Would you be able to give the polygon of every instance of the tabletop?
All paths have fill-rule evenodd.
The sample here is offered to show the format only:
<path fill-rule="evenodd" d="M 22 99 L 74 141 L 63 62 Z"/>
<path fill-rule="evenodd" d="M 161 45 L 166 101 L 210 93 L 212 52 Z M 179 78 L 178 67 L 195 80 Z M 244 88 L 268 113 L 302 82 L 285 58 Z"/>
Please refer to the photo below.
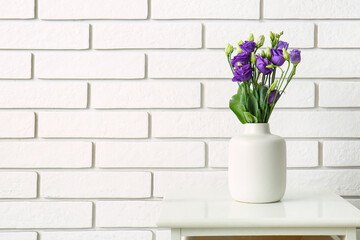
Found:
<path fill-rule="evenodd" d="M 162 206 L 160 217 L 157 223 L 157 227 L 176 228 L 211 228 L 248 227 L 360 227 L 360 211 L 341 197 L 335 194 L 327 192 L 292 192 L 288 191 L 280 202 L 264 204 L 253 204 L 237 202 L 231 198 L 227 190 L 213 189 L 206 190 L 202 189 L 188 189 L 169 192 L 165 195 Z"/>

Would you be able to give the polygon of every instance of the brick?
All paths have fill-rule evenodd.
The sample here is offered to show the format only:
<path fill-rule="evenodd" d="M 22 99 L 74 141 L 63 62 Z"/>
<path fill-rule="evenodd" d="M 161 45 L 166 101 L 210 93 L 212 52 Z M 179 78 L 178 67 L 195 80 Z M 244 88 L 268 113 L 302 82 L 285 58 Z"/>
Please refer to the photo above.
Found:
<path fill-rule="evenodd" d="M 318 158 L 319 154 L 318 152 L 319 144 L 317 141 L 286 141 L 287 155 L 287 166 L 290 167 L 317 167 L 319 162 Z"/>
<path fill-rule="evenodd" d="M 34 172 L 0 172 L 0 198 L 35 198 L 37 195 L 37 174 Z"/>
<path fill-rule="evenodd" d="M 201 103 L 201 87 L 200 83 L 191 83 L 149 82 L 142 82 L 120 83 L 116 82 L 108 83 L 92 83 L 91 88 L 91 98 L 92 96 L 91 105 L 95 108 L 199 108 Z"/>
<path fill-rule="evenodd" d="M 340 81 L 338 82 L 319 82 L 319 106 L 322 107 L 360 107 L 360 101 L 359 97 L 360 91 L 360 82 L 350 82 Z"/>
<path fill-rule="evenodd" d="M 118 79 L 124 79 L 143 78 L 145 70 L 145 59 L 144 54 L 138 53 L 116 53 L 112 52 L 104 53 L 95 53 L 40 53 L 35 55 L 35 76 L 39 78 L 58 79 Z"/>
<path fill-rule="evenodd" d="M 39 0 L 39 17 L 42 19 L 146 19 L 148 10 L 147 7 L 147 0 L 124 0 L 120 1 L 114 0 L 63 0 L 60 2 L 49 0 Z"/>
<path fill-rule="evenodd" d="M 0 216 L 6 216 L 6 218 L 0 218 L 0 228 L 4 229 L 8 228 L 12 229 L 17 228 L 90 228 L 92 224 L 92 202 L 0 202 Z"/>
<path fill-rule="evenodd" d="M 295 80 L 289 84 L 285 92 L 280 99 L 276 106 L 278 108 L 309 108 L 314 107 L 315 101 L 315 87 L 313 82 L 301 82 Z M 209 81 L 205 83 L 205 105 L 210 108 L 229 108 L 229 101 L 232 96 L 237 93 L 238 87 L 236 83 L 230 81 L 225 81 Z"/>
<path fill-rule="evenodd" d="M 31 62 L 32 62 L 30 53 L 8 53 L 4 52 L 0 54 L 0 65 L 2 66 L 0 69 L 0 79 L 30 79 L 31 77 Z"/>
<path fill-rule="evenodd" d="M 95 49 L 115 49 L 138 48 L 202 48 L 202 25 L 199 23 L 178 23 L 174 22 L 168 23 L 158 23 L 150 22 L 148 23 L 96 23 L 92 25 L 93 31 L 93 45 Z"/>
<path fill-rule="evenodd" d="M 126 168 L 137 167 L 141 168 L 146 167 L 154 167 L 158 168 L 163 167 L 205 167 L 205 146 L 203 142 L 96 142 L 96 166 L 103 168 Z"/>
<path fill-rule="evenodd" d="M 356 32 L 354 32 L 354 29 L 358 29 L 360 26 L 360 24 L 356 22 L 348 22 L 344 23 L 335 22 L 329 23 L 318 23 L 318 47 L 323 48 L 359 48 L 360 46 L 359 39 L 360 41 L 360 35 Z M 346 41 L 343 40 L 346 39 Z"/>
<path fill-rule="evenodd" d="M 78 231 L 58 232 L 60 231 L 52 232 L 41 232 L 41 240 L 75 240 L 73 239 L 80 240 L 97 240 L 101 239 L 112 240 L 121 240 L 125 239 L 142 240 L 152 240 L 152 231 L 128 231 Z"/>
<path fill-rule="evenodd" d="M 264 18 L 267 19 L 349 19 L 355 18 L 359 19 L 360 2 L 353 0 L 319 0 L 315 1 L 309 0 L 304 0 L 300 1 L 294 0 L 268 0 L 264 2 Z M 278 6 L 286 6 L 286 10 L 280 7 Z"/>
<path fill-rule="evenodd" d="M 0 240 L 37 240 L 37 233 L 35 232 L 1 232 L 0 235 Z"/>
<path fill-rule="evenodd" d="M 35 116 L 33 112 L 0 112 L 0 138 L 33 138 L 35 133 Z"/>
<path fill-rule="evenodd" d="M 163 111 L 159 112 L 152 112 L 152 136 L 161 138 L 164 137 L 169 138 L 180 137 L 195 137 L 199 138 L 214 137 L 230 137 L 242 133 L 242 125 L 236 117 L 228 110 L 226 111 L 208 112 L 167 112 Z"/>
<path fill-rule="evenodd" d="M 208 171 L 186 172 L 183 171 L 179 172 L 161 171 L 163 172 L 154 172 L 154 191 L 153 195 L 156 197 L 163 197 L 166 192 L 172 189 L 182 189 L 195 188 L 200 188 L 211 187 L 211 189 L 227 188 L 227 171 Z"/>
<path fill-rule="evenodd" d="M 151 3 L 151 17 L 154 19 L 223 19 L 259 19 L 260 7 L 260 0 L 253 0 L 247 1 L 247 4 L 242 4 L 241 2 L 234 0 L 199 0 L 195 1 L 187 0 L 180 1 L 172 0 L 153 0 Z"/>
<path fill-rule="evenodd" d="M 212 142 L 208 142 L 208 152 L 209 166 L 214 168 L 223 167 L 227 167 L 228 165 L 228 148 L 229 142 L 227 141 L 210 141 Z"/>
<path fill-rule="evenodd" d="M 287 179 L 287 184 L 290 189 L 297 191 L 330 191 L 343 196 L 360 196 L 360 175 L 358 169 L 354 169 L 352 170 L 288 170 Z"/>
<path fill-rule="evenodd" d="M 0 142 L 0 168 L 84 168 L 91 167 L 92 161 L 92 146 L 91 142 Z"/>
<path fill-rule="evenodd" d="M 323 146 L 323 161 L 325 166 L 333 167 L 344 166 L 360 166 L 360 157 L 359 153 L 360 145 L 360 141 L 324 141 Z"/>
<path fill-rule="evenodd" d="M 318 166 L 318 141 L 286 141 L 287 153 L 287 167 L 314 167 Z M 209 155 L 209 163 L 211 167 L 227 167 L 228 159 L 228 141 L 212 141 L 208 143 Z"/>
<path fill-rule="evenodd" d="M 285 137 L 345 137 L 356 138 L 360 136 L 360 126 L 353 120 L 360 118 L 360 111 L 274 111 L 270 118 L 270 125 L 273 133 Z M 152 112 L 152 122 L 153 126 L 152 133 L 153 137 L 193 137 L 197 138 L 212 137 L 230 137 L 238 135 L 242 133 L 243 126 L 236 117 L 229 109 L 225 111 L 191 112 Z"/>
<path fill-rule="evenodd" d="M 281 136 L 290 137 L 343 137 L 356 138 L 360 136 L 360 127 L 353 119 L 360 119 L 360 111 L 312 111 L 290 112 L 281 111 L 273 114 L 270 121 L 274 133 L 275 133 Z"/>
<path fill-rule="evenodd" d="M 41 172 L 41 195 L 46 198 L 141 198 L 150 197 L 151 193 L 151 174 L 148 172 Z"/>
<path fill-rule="evenodd" d="M 243 23 L 239 22 L 209 22 L 205 24 L 205 43 L 207 48 L 225 48 L 227 43 L 234 45 L 241 40 L 248 40 L 249 33 L 253 33 L 256 41 L 259 35 L 265 35 L 266 40 L 264 46 L 271 46 L 268 34 L 271 31 L 278 33 L 282 31 L 285 32 L 281 39 L 290 43 L 291 48 L 314 48 L 314 24 L 312 23 L 301 22 L 287 23 L 285 24 L 281 22 L 270 23 L 258 22 L 254 23 L 250 22 Z M 241 31 L 232 31 L 229 29 L 241 29 Z M 299 34 L 300 31 L 303 34 Z"/>
<path fill-rule="evenodd" d="M 156 227 L 156 222 L 159 217 L 161 205 L 161 201 L 100 201 L 96 203 L 96 226 L 99 227 Z"/>
<path fill-rule="evenodd" d="M 51 23 L 47 22 L 4 22 L 0 24 L 0 33 L 3 37 L 0 40 L 0 49 L 89 49 L 89 24 L 85 23 L 63 23 L 55 22 Z"/>
<path fill-rule="evenodd" d="M 148 54 L 149 58 L 149 68 L 148 70 L 150 78 L 229 78 L 229 79 L 233 76 L 226 60 L 226 57 L 223 51 L 209 52 L 189 52 L 183 51 L 175 54 L 171 52 L 152 52 Z M 175 64 L 168 64 L 170 63 L 177 63 Z"/>
<path fill-rule="evenodd" d="M 33 0 L 2 0 L 0 3 L 0 19 L 30 19 L 34 18 L 35 14 L 35 1 Z"/>
<path fill-rule="evenodd" d="M 41 112 L 39 115 L 39 136 L 46 138 L 58 138 L 56 137 L 65 138 L 146 138 L 148 135 L 148 114 L 145 112 Z"/>
<path fill-rule="evenodd" d="M 87 104 L 87 83 L 61 83 L 25 82 L 0 82 L 0 108 L 86 108 Z"/>

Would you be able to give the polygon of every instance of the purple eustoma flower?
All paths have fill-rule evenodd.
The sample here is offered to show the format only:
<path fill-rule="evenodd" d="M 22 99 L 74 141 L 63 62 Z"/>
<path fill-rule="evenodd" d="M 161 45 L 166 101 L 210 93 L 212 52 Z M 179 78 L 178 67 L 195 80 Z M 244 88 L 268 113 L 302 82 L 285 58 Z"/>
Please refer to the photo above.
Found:
<path fill-rule="evenodd" d="M 282 66 L 285 61 L 285 58 L 283 56 L 283 50 L 281 49 L 271 49 L 271 57 L 272 55 L 271 59 L 272 63 L 277 66 Z"/>
<path fill-rule="evenodd" d="M 277 93 L 276 94 L 277 90 L 272 90 L 269 95 L 268 103 L 271 104 L 274 102 L 275 97 L 276 95 L 276 99 L 275 102 L 278 102 L 276 101 L 280 98 L 280 94 L 279 92 Z"/>
<path fill-rule="evenodd" d="M 287 51 L 289 45 L 290 44 L 284 41 L 279 41 L 277 48 L 277 49 L 281 49 L 281 51 L 284 47 Z"/>
<path fill-rule="evenodd" d="M 234 72 L 234 76 L 232 80 L 233 81 L 243 82 L 246 81 L 250 80 L 252 75 L 252 71 L 253 71 L 250 65 L 251 64 L 245 64 L 247 65 L 242 65 L 235 68 Z"/>
<path fill-rule="evenodd" d="M 297 49 L 295 49 L 291 51 L 290 54 L 290 59 L 291 63 L 296 64 L 296 66 L 299 62 L 300 64 L 301 58 L 301 51 Z"/>
<path fill-rule="evenodd" d="M 231 61 L 231 63 L 233 67 L 237 67 L 237 64 L 238 62 L 242 64 L 248 64 L 250 60 L 250 57 L 251 53 L 245 52 L 240 52 L 242 53 L 238 53 Z"/>
<path fill-rule="evenodd" d="M 254 51 L 256 46 L 256 43 L 252 41 L 245 41 L 245 43 L 239 45 L 241 49 L 245 52 L 246 52 L 250 53 Z"/>
<path fill-rule="evenodd" d="M 266 68 L 267 65 L 271 65 L 272 64 L 269 60 L 258 55 L 256 61 L 256 66 L 262 73 L 266 75 L 271 73 L 274 70 L 271 68 Z"/>

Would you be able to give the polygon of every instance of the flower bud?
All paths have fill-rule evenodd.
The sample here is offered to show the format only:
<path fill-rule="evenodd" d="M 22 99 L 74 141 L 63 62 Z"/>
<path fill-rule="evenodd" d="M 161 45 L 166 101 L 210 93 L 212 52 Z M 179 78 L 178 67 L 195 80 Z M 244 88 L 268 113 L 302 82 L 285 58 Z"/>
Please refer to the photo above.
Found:
<path fill-rule="evenodd" d="M 265 39 L 264 35 L 260 35 L 257 41 L 256 46 L 257 48 L 261 48 L 259 47 L 263 46 Z"/>
<path fill-rule="evenodd" d="M 237 52 L 238 53 L 244 52 L 243 51 L 240 47 L 240 45 L 244 43 L 243 41 L 239 41 L 236 46 Z"/>
<path fill-rule="evenodd" d="M 264 59 L 266 56 L 266 55 L 264 50 L 261 50 L 261 55 Z"/>
<path fill-rule="evenodd" d="M 254 37 L 252 33 L 250 33 L 248 40 L 249 41 L 254 41 Z"/>
<path fill-rule="evenodd" d="M 273 41 L 275 38 L 275 36 L 273 32 L 271 30 L 270 33 L 270 39 Z"/>
<path fill-rule="evenodd" d="M 267 59 L 271 60 L 271 54 L 270 47 L 267 47 L 266 54 L 267 55 L 265 55 Z"/>
<path fill-rule="evenodd" d="M 228 43 L 226 46 L 225 51 L 226 55 L 229 56 L 231 55 L 234 49 L 233 50 L 233 46 Z"/>
<path fill-rule="evenodd" d="M 282 49 L 283 53 L 283 56 L 286 61 L 289 61 L 290 57 L 290 56 L 286 49 L 284 48 Z"/>
<path fill-rule="evenodd" d="M 254 52 L 252 52 L 251 55 L 251 63 L 256 64 L 256 57 Z"/>
<path fill-rule="evenodd" d="M 290 59 L 291 63 L 292 63 L 296 66 L 299 62 L 300 64 L 301 58 L 301 51 L 297 49 L 295 49 L 291 51 L 290 54 Z"/>
<path fill-rule="evenodd" d="M 270 92 L 274 90 L 275 89 L 278 82 L 278 80 L 275 80 L 271 85 L 269 89 Z"/>
<path fill-rule="evenodd" d="M 241 46 L 237 45 L 236 46 L 237 53 L 241 53 L 243 50 L 239 47 Z"/>
<path fill-rule="evenodd" d="M 273 64 L 269 64 L 271 65 L 267 65 L 266 68 L 272 68 L 277 67 Z"/>

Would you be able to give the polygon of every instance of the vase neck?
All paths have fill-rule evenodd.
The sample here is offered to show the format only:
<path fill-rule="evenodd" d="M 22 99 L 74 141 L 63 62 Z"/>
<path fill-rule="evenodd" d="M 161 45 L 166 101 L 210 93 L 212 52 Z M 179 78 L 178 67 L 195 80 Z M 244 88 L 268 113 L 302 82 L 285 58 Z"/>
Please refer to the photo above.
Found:
<path fill-rule="evenodd" d="M 244 134 L 270 134 L 270 130 L 269 125 L 268 123 L 246 123 L 248 124 L 244 124 Z"/>

